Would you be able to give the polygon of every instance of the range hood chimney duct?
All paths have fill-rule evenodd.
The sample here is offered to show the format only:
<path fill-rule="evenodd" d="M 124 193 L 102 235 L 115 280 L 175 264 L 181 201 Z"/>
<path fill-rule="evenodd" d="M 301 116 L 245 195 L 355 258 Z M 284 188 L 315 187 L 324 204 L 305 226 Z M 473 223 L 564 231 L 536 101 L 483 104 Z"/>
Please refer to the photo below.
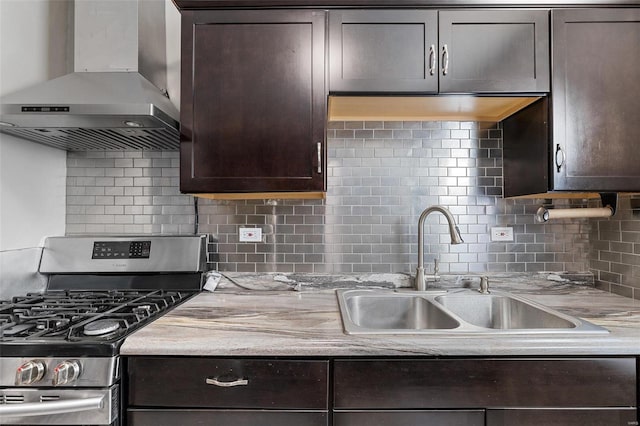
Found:
<path fill-rule="evenodd" d="M 112 149 L 149 149 L 176 150 L 179 146 L 179 112 L 166 95 L 167 79 L 165 1 L 161 0 L 74 0 L 74 72 L 8 95 L 0 99 L 0 132 L 63 149 L 76 151 Z"/>

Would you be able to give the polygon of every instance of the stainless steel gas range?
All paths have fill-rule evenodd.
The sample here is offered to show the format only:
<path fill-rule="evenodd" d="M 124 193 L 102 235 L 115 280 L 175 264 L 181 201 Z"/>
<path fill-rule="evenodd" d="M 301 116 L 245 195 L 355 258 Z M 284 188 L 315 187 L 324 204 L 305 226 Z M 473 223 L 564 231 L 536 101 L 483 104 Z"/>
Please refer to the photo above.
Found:
<path fill-rule="evenodd" d="M 48 276 L 46 291 L 33 293 L 0 302 L 0 424 L 59 425 L 123 425 L 121 380 L 122 370 L 119 349 L 127 336 L 200 291 L 206 258 L 206 240 L 204 236 L 102 237 L 54 237 L 46 239 L 39 270 Z"/>

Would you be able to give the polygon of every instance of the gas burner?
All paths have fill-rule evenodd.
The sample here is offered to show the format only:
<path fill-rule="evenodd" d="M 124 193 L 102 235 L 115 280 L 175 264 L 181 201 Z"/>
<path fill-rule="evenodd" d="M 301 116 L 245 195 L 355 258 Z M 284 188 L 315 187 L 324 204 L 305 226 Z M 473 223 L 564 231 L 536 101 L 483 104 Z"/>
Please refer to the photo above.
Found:
<path fill-rule="evenodd" d="M 120 328 L 120 324 L 118 321 L 109 319 L 102 319 L 100 320 L 94 321 L 84 326 L 83 331 L 84 335 L 91 336 L 100 336 L 108 334 L 114 332 Z"/>
<path fill-rule="evenodd" d="M 146 304 L 148 305 L 144 305 L 133 307 L 132 309 L 132 313 L 136 315 L 139 318 L 149 317 L 152 313 L 152 309 L 151 305 Z"/>
<path fill-rule="evenodd" d="M 54 316 L 54 314 L 51 314 L 47 317 L 39 318 L 35 318 L 35 322 L 37 330 L 57 330 L 66 326 L 70 323 L 70 319 L 66 318 L 58 317 Z"/>

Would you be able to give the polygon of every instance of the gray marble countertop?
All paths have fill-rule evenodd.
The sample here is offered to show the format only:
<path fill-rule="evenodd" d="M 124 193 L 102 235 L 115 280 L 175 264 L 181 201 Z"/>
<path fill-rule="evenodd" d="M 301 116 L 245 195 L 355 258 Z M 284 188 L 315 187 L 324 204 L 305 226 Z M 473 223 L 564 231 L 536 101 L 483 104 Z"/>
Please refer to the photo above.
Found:
<path fill-rule="evenodd" d="M 344 334 L 335 292 L 335 288 L 384 288 L 407 287 L 410 282 L 408 276 L 400 274 L 337 276 L 302 274 L 254 274 L 226 273 L 214 292 L 203 292 L 128 337 L 121 348 L 122 355 L 179 355 L 202 356 L 293 356 L 312 357 L 367 356 L 568 356 L 591 355 L 640 355 L 640 301 L 600 291 L 588 284 L 588 277 L 551 274 L 494 274 L 489 276 L 492 288 L 506 290 L 568 314 L 582 318 L 608 329 L 611 333 L 603 335 L 555 335 L 544 334 L 532 336 L 504 335 L 477 336 L 459 335 L 433 336 L 429 335 L 357 336 Z M 478 284 L 456 276 L 447 276 L 437 285 L 444 288 L 474 286 Z"/>

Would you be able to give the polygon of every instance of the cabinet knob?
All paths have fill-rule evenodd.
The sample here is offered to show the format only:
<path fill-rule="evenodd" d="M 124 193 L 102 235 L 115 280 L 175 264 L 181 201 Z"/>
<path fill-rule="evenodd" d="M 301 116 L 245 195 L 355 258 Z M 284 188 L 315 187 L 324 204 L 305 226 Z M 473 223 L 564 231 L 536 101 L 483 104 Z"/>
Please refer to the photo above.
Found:
<path fill-rule="evenodd" d="M 555 158 L 555 162 L 558 174 L 561 170 L 561 169 L 565 162 L 565 155 L 559 144 L 558 143 L 556 147 Z"/>
<path fill-rule="evenodd" d="M 443 63 L 442 70 L 442 75 L 446 76 L 448 74 L 449 70 L 449 55 L 448 48 L 447 44 L 444 44 L 442 54 L 442 65 Z"/>

